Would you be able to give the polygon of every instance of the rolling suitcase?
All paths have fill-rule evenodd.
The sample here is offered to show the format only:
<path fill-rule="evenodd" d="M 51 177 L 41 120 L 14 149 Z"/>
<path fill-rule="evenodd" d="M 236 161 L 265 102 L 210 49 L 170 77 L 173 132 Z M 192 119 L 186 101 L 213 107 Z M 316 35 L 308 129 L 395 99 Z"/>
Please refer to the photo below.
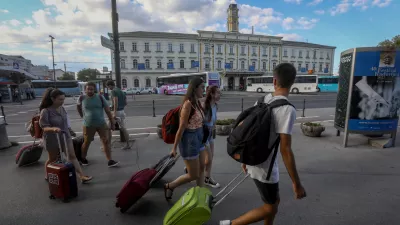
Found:
<path fill-rule="evenodd" d="M 208 221 L 211 217 L 211 213 L 214 207 L 221 203 L 227 196 L 249 176 L 248 174 L 241 180 L 226 194 L 217 201 L 217 197 L 223 193 L 229 186 L 243 174 L 243 172 L 241 172 L 224 188 L 214 197 L 209 189 L 202 187 L 194 187 L 190 189 L 177 201 L 173 207 L 169 210 L 164 218 L 163 225 L 201 225 Z"/>
<path fill-rule="evenodd" d="M 43 147 L 42 145 L 33 143 L 33 144 L 22 147 L 18 152 L 16 156 L 16 164 L 19 166 L 17 167 L 27 166 L 38 162 L 38 161 L 41 157 L 43 149 Z"/>
<path fill-rule="evenodd" d="M 158 172 L 151 182 L 151 186 L 152 185 L 156 183 L 162 179 L 170 170 L 175 164 L 177 160 L 178 160 L 180 156 L 179 153 L 176 157 L 172 157 L 169 153 L 168 155 L 164 156 L 157 164 L 152 167 L 154 169 Z"/>
<path fill-rule="evenodd" d="M 77 159 L 80 163 L 82 160 L 82 146 L 84 141 L 84 137 L 83 136 L 79 136 L 74 138 L 73 137 L 73 141 L 74 151 Z"/>
<path fill-rule="evenodd" d="M 61 199 L 65 202 L 68 202 L 69 200 L 78 196 L 77 178 L 74 166 L 70 163 L 65 161 L 62 151 L 62 148 L 59 135 L 56 135 L 59 147 L 60 152 L 60 156 L 58 160 L 49 164 L 46 169 L 49 186 L 50 194 L 50 199 Z M 66 137 L 64 132 L 63 135 L 65 150 L 68 157 L 67 142 Z"/>
<path fill-rule="evenodd" d="M 118 194 L 117 197 L 117 201 L 115 205 L 118 208 L 120 208 L 120 213 L 124 213 L 144 195 L 150 188 L 150 183 L 157 173 L 158 172 L 154 169 L 147 168 L 142 170 L 135 173 L 126 183 Z"/>

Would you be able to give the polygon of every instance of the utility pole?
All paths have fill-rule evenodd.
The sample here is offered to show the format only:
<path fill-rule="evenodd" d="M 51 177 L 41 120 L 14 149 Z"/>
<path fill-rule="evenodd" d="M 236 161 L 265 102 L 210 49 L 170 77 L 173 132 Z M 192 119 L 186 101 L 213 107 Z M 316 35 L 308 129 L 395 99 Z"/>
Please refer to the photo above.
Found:
<path fill-rule="evenodd" d="M 67 73 L 65 60 L 64 62 L 64 73 Z"/>
<path fill-rule="evenodd" d="M 112 20 L 113 40 L 115 49 L 114 50 L 114 64 L 116 80 L 116 86 L 119 88 L 121 88 L 121 80 L 120 61 L 119 41 L 118 22 L 118 16 L 117 9 L 116 0 L 111 0 L 112 4 Z"/>
<path fill-rule="evenodd" d="M 56 80 L 55 69 L 54 56 L 54 52 L 53 41 L 55 38 L 53 36 L 49 35 L 50 39 L 51 37 L 52 50 L 52 54 L 53 68 L 53 72 L 54 84 L 54 88 L 56 88 Z"/>

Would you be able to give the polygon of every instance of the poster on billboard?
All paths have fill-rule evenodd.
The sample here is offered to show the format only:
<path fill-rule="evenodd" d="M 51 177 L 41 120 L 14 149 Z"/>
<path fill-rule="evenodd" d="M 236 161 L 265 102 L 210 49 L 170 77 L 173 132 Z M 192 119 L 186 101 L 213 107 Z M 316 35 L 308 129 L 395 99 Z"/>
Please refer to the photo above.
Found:
<path fill-rule="evenodd" d="M 397 131 L 400 105 L 400 50 L 394 51 L 390 51 L 381 49 L 377 50 L 360 49 L 356 51 L 355 56 L 356 61 L 354 66 L 353 79 L 348 126 L 349 132 L 380 132 L 384 133 Z"/>
<path fill-rule="evenodd" d="M 354 50 L 349 50 L 351 51 L 346 51 L 341 54 L 339 72 L 339 87 L 336 104 L 334 124 L 335 128 L 341 131 L 344 131 L 345 127 L 347 111 L 348 100 L 349 94 L 349 90 L 351 77 L 353 57 Z"/>

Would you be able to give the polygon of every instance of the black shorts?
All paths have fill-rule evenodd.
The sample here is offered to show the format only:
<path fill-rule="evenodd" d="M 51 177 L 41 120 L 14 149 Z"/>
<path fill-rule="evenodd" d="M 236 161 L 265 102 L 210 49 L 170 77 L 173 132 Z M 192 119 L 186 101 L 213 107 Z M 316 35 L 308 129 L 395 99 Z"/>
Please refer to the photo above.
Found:
<path fill-rule="evenodd" d="M 263 201 L 266 204 L 275 204 L 279 198 L 279 183 L 269 184 L 271 183 L 264 183 L 259 181 L 255 179 L 253 179 L 255 183 Z"/>

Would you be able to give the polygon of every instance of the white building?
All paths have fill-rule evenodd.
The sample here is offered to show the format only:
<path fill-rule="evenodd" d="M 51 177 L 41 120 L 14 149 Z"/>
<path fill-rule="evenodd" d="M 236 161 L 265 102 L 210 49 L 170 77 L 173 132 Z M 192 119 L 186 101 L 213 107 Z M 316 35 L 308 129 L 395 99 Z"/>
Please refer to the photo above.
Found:
<path fill-rule="evenodd" d="M 49 70 L 48 66 L 44 65 L 33 65 L 31 68 L 31 73 L 39 77 L 39 79 L 45 79 L 46 76 L 48 76 L 48 72 Z"/>
<path fill-rule="evenodd" d="M 31 60 L 25 59 L 25 58 L 21 56 L 17 56 L 7 55 L 0 54 L 0 66 L 2 66 L 7 67 L 7 66 L 26 71 L 26 72 L 30 73 L 32 65 Z"/>
<path fill-rule="evenodd" d="M 147 32 L 141 31 L 120 33 L 121 78 L 123 87 L 156 87 L 156 78 L 162 76 L 174 73 L 186 73 L 202 71 L 219 71 L 224 77 L 222 81 L 223 86 L 229 90 L 236 90 L 241 85 L 245 85 L 246 76 L 271 75 L 273 70 L 278 63 L 287 62 L 292 63 L 297 69 L 299 74 L 333 75 L 333 70 L 335 47 L 302 42 L 284 41 L 282 37 L 248 34 L 239 33 L 238 9 L 236 4 L 230 4 L 228 11 L 228 32 L 200 31 L 196 34 L 190 34 L 159 32 Z M 199 61 L 199 67 L 192 67 L 193 63 Z M 111 51 L 112 63 L 114 58 L 113 50 Z M 166 66 L 173 62 L 173 68 Z M 116 71 L 113 63 L 112 72 Z"/>

